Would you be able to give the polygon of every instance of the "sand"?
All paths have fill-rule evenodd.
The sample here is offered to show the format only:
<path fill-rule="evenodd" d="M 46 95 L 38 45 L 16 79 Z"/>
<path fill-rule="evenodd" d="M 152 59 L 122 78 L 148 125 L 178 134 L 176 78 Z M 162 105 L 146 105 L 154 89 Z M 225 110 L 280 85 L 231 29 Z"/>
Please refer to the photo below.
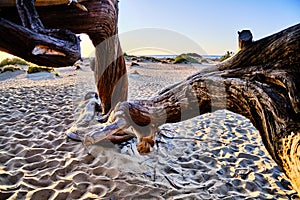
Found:
<path fill-rule="evenodd" d="M 294 199 L 298 198 L 295 191 L 291 189 L 289 181 L 272 160 L 263 145 L 258 132 L 252 125 L 248 119 L 225 110 L 218 111 L 175 124 L 167 124 L 160 127 L 161 131 L 157 137 L 157 144 L 151 154 L 142 156 L 137 153 L 135 139 L 120 145 L 114 145 L 108 141 L 103 141 L 91 147 L 90 156 L 80 143 L 66 138 L 65 131 L 72 126 L 80 110 L 76 109 L 87 92 L 95 89 L 88 61 L 84 61 L 81 70 L 76 71 L 74 67 L 59 69 L 60 77 L 42 74 L 29 76 L 21 72 L 6 72 L 0 76 L 0 199 L 121 199 Z M 176 65 L 152 63 L 140 63 L 140 66 L 129 67 L 128 62 L 128 70 L 130 99 L 142 99 L 152 96 L 164 87 L 181 80 L 209 65 Z"/>

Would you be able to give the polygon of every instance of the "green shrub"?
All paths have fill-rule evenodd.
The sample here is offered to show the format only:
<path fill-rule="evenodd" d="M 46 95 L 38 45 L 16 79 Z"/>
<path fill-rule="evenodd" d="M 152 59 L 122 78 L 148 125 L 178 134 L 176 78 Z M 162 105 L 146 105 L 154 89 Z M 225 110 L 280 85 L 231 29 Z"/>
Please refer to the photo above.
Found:
<path fill-rule="evenodd" d="M 221 62 L 229 58 L 233 55 L 233 52 L 227 51 L 225 55 L 224 55 L 220 58 L 220 62 Z"/>
<path fill-rule="evenodd" d="M 205 58 L 201 58 L 201 63 L 209 63 L 207 59 Z"/>
<path fill-rule="evenodd" d="M 24 60 L 23 60 L 19 58 L 7 58 L 3 60 L 0 62 L 0 67 L 2 67 L 8 65 L 17 65 L 15 64 L 22 65 L 29 65 L 29 63 Z"/>
<path fill-rule="evenodd" d="M 30 65 L 27 70 L 27 72 L 28 74 L 42 72 L 49 72 L 49 73 L 54 71 L 55 70 L 51 67 L 38 66 L 34 65 Z"/>
<path fill-rule="evenodd" d="M 181 55 L 178 56 L 177 55 L 174 61 L 174 64 L 183 63 L 187 63 L 187 60 L 185 56 Z"/>
<path fill-rule="evenodd" d="M 195 63 L 200 64 L 199 60 L 193 57 L 186 54 L 182 54 L 178 56 L 177 55 L 174 61 L 174 64 L 183 63 Z"/>
<path fill-rule="evenodd" d="M 184 54 L 181 55 L 184 55 L 196 58 L 202 58 L 202 56 L 196 53 L 188 53 Z"/>
<path fill-rule="evenodd" d="M 129 60 L 131 58 L 130 54 L 129 56 L 126 52 L 123 54 L 125 60 Z"/>
<path fill-rule="evenodd" d="M 59 72 L 55 72 L 54 75 L 58 77 L 60 77 L 60 76 Z"/>
<path fill-rule="evenodd" d="M 23 70 L 22 68 L 14 65 L 5 65 L 0 71 L 2 73 L 9 71 L 11 71 L 11 72 Z"/>

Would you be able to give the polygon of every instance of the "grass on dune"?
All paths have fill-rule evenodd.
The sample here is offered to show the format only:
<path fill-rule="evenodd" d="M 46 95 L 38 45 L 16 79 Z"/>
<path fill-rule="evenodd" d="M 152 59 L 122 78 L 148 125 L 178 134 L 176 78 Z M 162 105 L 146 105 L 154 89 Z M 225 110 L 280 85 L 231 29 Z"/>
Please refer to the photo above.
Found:
<path fill-rule="evenodd" d="M 41 72 L 48 72 L 50 73 L 54 71 L 54 68 L 50 67 L 40 66 L 34 65 L 30 65 L 27 70 L 28 75 L 29 74 Z"/>
<path fill-rule="evenodd" d="M 178 56 L 177 56 L 174 61 L 174 64 L 185 63 L 193 63 L 200 64 L 201 62 L 199 60 L 201 57 L 196 56 L 192 54 L 182 54 Z"/>
<path fill-rule="evenodd" d="M 7 58 L 3 60 L 0 62 L 0 67 L 3 67 L 7 65 L 29 65 L 29 63 L 24 60 L 23 60 L 19 58 Z"/>

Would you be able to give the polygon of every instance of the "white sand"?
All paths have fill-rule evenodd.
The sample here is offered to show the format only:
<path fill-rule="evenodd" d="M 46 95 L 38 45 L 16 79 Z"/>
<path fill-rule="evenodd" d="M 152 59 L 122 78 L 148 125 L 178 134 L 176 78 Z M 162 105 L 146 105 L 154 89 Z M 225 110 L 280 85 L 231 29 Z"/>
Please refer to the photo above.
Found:
<path fill-rule="evenodd" d="M 89 91 L 94 89 L 93 79 L 87 61 L 82 66 L 82 70 L 76 71 L 72 68 L 59 69 L 61 76 L 43 80 L 29 78 L 26 74 L 0 74 L 0 199 L 152 199 L 284 199 L 297 198 L 295 191 L 290 189 L 289 181 L 280 171 L 263 146 L 259 134 L 247 119 L 228 111 L 223 110 L 193 118 L 189 120 L 175 124 L 166 124 L 161 127 L 162 131 L 157 137 L 157 145 L 153 152 L 145 157 L 137 154 L 135 142 L 130 141 L 122 145 L 114 145 L 106 140 L 90 148 L 93 154 L 89 156 L 81 144 L 67 139 L 64 133 L 74 123 L 75 109 L 81 98 Z M 175 65 L 148 63 L 140 63 L 141 66 L 133 67 L 128 70 L 130 99 L 146 98 L 153 95 L 164 87 L 181 80 L 199 70 L 204 66 Z"/>

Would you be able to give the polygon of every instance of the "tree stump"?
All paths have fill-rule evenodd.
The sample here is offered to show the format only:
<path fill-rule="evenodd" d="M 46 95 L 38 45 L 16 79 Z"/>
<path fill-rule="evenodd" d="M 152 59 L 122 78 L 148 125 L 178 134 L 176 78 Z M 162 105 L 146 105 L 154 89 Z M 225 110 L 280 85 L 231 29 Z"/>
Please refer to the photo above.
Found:
<path fill-rule="evenodd" d="M 250 30 L 244 30 L 240 31 L 242 32 L 238 31 L 239 38 L 238 36 L 238 50 L 240 50 L 249 46 L 252 42 L 253 38 L 252 34 Z"/>

